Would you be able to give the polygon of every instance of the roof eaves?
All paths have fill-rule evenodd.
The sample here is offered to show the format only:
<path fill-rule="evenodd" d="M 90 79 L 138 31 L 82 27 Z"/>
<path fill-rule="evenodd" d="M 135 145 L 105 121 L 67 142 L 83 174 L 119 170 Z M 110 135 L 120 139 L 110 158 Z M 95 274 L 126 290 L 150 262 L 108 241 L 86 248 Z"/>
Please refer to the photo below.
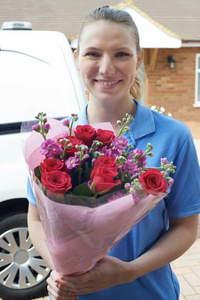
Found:
<path fill-rule="evenodd" d="M 134 4 L 132 0 L 124 0 L 124 1 L 115 6 L 112 7 L 114 8 L 121 9 L 121 10 L 129 6 L 130 7 L 132 8 L 142 16 L 153 24 L 161 30 L 165 32 L 166 34 L 170 35 L 175 38 L 182 39 L 180 40 L 184 39 L 179 35 L 173 31 L 169 29 L 163 25 L 159 23 L 159 22 L 152 18 L 146 13 L 136 6 Z"/>

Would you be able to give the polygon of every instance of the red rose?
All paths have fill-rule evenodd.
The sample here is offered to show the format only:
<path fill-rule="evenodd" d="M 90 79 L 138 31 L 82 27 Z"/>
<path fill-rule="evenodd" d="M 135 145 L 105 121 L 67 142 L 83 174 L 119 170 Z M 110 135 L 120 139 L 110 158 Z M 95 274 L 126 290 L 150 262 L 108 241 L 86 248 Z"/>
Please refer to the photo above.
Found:
<path fill-rule="evenodd" d="M 75 146 L 78 145 L 82 145 L 83 143 L 82 141 L 73 136 L 65 136 L 61 138 L 58 138 L 57 143 L 62 147 L 60 148 L 64 149 L 64 140 L 62 144 L 62 142 L 60 142 L 60 140 L 65 138 L 66 139 L 71 141 L 67 142 L 67 146 L 69 143 L 73 146 L 66 147 L 65 153 L 67 158 L 74 155 L 74 153 L 78 151 Z"/>
<path fill-rule="evenodd" d="M 166 191 L 168 187 L 166 180 L 164 179 L 162 174 L 159 170 L 151 168 L 149 168 L 148 171 L 145 172 L 140 175 L 139 176 L 138 181 L 139 179 L 139 182 L 142 186 L 143 191 L 149 194 L 157 195 Z"/>
<path fill-rule="evenodd" d="M 44 159 L 43 162 L 40 163 L 41 168 L 43 172 L 44 173 L 52 171 L 61 170 L 62 170 L 64 166 L 64 162 L 60 161 L 57 157 L 56 159 Z"/>
<path fill-rule="evenodd" d="M 42 184 L 50 191 L 55 192 L 53 193 L 63 194 L 72 187 L 71 181 L 71 177 L 67 173 L 60 171 L 50 171 L 52 172 L 43 173 L 41 177 Z"/>
<path fill-rule="evenodd" d="M 84 141 L 82 142 L 89 147 L 91 147 L 93 141 L 96 137 L 96 130 L 90 125 L 78 125 L 75 130 L 74 133 L 77 139 Z"/>
<path fill-rule="evenodd" d="M 114 177 L 118 175 L 117 171 L 106 167 L 97 167 L 93 169 L 90 176 L 92 183 L 93 185 L 94 183 L 94 189 L 96 192 L 100 192 L 104 191 L 107 192 L 112 188 L 115 186 L 119 185 L 121 183 L 119 179 L 114 179 Z"/>
<path fill-rule="evenodd" d="M 103 155 L 98 158 L 97 159 L 94 164 L 94 167 L 100 167 L 98 166 L 112 168 L 113 170 L 113 167 L 116 171 L 118 169 L 117 162 L 116 164 L 115 158 L 111 157 L 108 157 L 104 155 Z"/>
<path fill-rule="evenodd" d="M 114 132 L 109 130 L 97 129 L 97 138 L 95 138 L 99 141 L 103 143 L 104 144 L 100 147 L 106 146 L 109 146 L 114 138 L 116 137 Z"/>

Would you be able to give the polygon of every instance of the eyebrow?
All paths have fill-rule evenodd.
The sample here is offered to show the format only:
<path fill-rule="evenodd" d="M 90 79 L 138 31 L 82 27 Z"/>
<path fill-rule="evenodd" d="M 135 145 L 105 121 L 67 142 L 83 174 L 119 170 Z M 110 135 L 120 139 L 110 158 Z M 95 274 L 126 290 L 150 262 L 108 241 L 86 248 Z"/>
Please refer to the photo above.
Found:
<path fill-rule="evenodd" d="M 85 48 L 84 51 L 98 51 L 102 49 L 95 47 L 90 46 L 92 47 L 88 46 L 90 47 Z M 127 47 L 122 47 L 114 49 L 114 51 L 126 51 L 131 50 Z"/>

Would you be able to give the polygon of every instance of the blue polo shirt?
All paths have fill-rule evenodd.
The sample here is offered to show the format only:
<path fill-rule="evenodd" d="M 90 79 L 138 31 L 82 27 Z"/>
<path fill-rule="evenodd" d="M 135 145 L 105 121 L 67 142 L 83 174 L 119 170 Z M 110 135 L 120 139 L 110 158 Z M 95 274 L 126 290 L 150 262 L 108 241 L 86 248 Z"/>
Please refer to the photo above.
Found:
<path fill-rule="evenodd" d="M 174 181 L 168 196 L 164 199 L 143 219 L 135 226 L 109 254 L 127 262 L 135 259 L 144 253 L 165 233 L 168 228 L 169 217 L 176 218 L 181 218 L 191 216 L 200 213 L 200 171 L 199 164 L 191 133 L 188 127 L 179 121 L 151 110 L 134 99 L 137 104 L 137 109 L 134 121 L 130 126 L 130 131 L 123 136 L 136 148 L 146 151 L 147 143 L 152 143 L 154 156 L 153 158 L 147 157 L 148 167 L 155 167 L 160 166 L 160 159 L 166 157 L 170 162 L 173 161 L 177 168 L 175 174 L 172 174 Z M 169 264 L 165 266 L 147 274 L 130 283 L 116 286 L 100 292 L 79 296 L 79 300 L 101 300 L 105 299 L 114 300 L 125 300 L 129 299 L 138 300 L 179 300 L 179 283 Z M 88 124 L 86 108 L 79 113 L 79 118 L 74 126 Z M 28 199 L 34 206 L 36 203 L 29 182 L 28 183 Z"/>

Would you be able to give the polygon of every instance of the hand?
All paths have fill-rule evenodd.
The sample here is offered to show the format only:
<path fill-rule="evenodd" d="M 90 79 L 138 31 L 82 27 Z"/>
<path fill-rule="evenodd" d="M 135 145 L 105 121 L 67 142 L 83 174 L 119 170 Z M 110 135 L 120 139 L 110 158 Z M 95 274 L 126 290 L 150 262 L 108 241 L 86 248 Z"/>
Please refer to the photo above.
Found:
<path fill-rule="evenodd" d="M 50 276 L 47 280 L 48 287 L 47 285 L 47 287 L 48 293 L 52 300 L 62 300 L 66 299 L 69 300 L 73 300 L 78 299 L 78 295 L 70 291 L 70 289 L 65 288 L 65 290 L 63 290 L 61 284 L 60 286 L 59 280 L 61 280 L 61 275 L 54 270 L 53 270 L 50 275 Z"/>
<path fill-rule="evenodd" d="M 69 295 L 69 291 L 73 292 L 73 295 L 89 294 L 94 292 L 103 290 L 110 287 L 120 284 L 126 283 L 131 281 L 128 270 L 129 270 L 129 264 L 118 259 L 110 256 L 106 256 L 106 257 L 100 260 L 92 270 L 82 275 L 78 276 L 63 276 L 59 277 L 59 276 L 55 279 L 57 283 L 57 289 L 60 289 L 60 294 L 65 292 Z M 55 298 L 58 299 L 64 299 L 62 298 Z"/>

